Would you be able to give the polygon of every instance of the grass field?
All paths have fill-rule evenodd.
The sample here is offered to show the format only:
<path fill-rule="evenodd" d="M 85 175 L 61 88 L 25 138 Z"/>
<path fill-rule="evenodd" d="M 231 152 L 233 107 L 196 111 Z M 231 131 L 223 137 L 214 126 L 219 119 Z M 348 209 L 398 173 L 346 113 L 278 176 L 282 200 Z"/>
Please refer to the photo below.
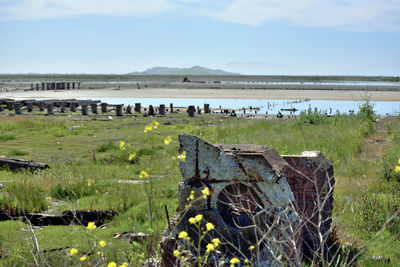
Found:
<path fill-rule="evenodd" d="M 75 114 L 68 116 L 22 116 L 0 115 L 0 155 L 46 163 L 50 165 L 50 169 L 35 173 L 24 171 L 13 172 L 4 169 L 0 170 L 0 183 L 5 186 L 0 191 L 0 208 L 57 214 L 69 209 L 97 209 L 118 211 L 119 215 L 100 229 L 89 230 L 84 226 L 50 226 L 33 230 L 25 223 L 18 221 L 0 221 L 0 266 L 19 266 L 48 264 L 49 266 L 92 265 L 104 265 L 112 261 L 121 264 L 126 261 L 132 266 L 137 266 L 147 258 L 160 256 L 156 246 L 167 224 L 164 204 L 173 215 L 178 199 L 178 184 L 181 180 L 178 164 L 178 135 L 185 133 L 198 136 L 211 143 L 264 144 L 274 148 L 281 154 L 297 154 L 306 150 L 321 150 L 333 164 L 336 178 L 333 221 L 337 231 L 337 236 L 342 246 L 351 249 L 367 248 L 358 259 L 357 264 L 382 264 L 373 257 L 389 258 L 392 265 L 400 262 L 400 221 L 398 216 L 390 217 L 400 209 L 400 175 L 394 171 L 400 156 L 400 119 L 393 117 L 382 119 L 375 123 L 365 111 L 363 116 L 339 115 L 327 118 L 319 114 L 304 114 L 297 119 L 289 120 L 259 120 L 228 118 L 216 115 L 205 115 L 189 118 L 182 114 L 153 118 L 139 116 L 110 119 L 106 116 L 82 116 Z M 114 234 L 124 232 L 142 232 L 150 234 L 151 238 L 140 244 L 114 238 Z M 141 171 L 147 171 L 152 182 L 152 228 L 149 222 L 147 197 L 151 186 L 139 178 Z M 159 123 L 157 128 L 145 133 L 144 128 L 155 120 Z M 169 135 L 173 141 L 167 145 L 163 142 Z M 70 255 L 71 247 L 78 250 L 77 255 Z M 106 246 L 100 246 L 99 241 L 105 241 Z M 140 179 L 139 183 L 129 182 Z M 85 254 L 87 259 L 80 260 Z M 56 248 L 61 250 L 48 251 Z"/>

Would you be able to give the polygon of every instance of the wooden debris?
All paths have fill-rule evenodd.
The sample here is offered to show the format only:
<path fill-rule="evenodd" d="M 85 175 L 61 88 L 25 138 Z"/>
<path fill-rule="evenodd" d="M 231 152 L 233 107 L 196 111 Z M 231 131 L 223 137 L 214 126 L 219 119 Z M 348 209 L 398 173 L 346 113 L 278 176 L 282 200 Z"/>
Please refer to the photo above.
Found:
<path fill-rule="evenodd" d="M 45 164 L 44 165 L 31 161 L 27 161 L 19 159 L 8 158 L 3 156 L 0 156 L 0 168 L 5 167 L 10 169 L 11 170 L 24 169 L 37 170 L 41 170 L 45 169 L 50 168 L 49 165 Z"/>

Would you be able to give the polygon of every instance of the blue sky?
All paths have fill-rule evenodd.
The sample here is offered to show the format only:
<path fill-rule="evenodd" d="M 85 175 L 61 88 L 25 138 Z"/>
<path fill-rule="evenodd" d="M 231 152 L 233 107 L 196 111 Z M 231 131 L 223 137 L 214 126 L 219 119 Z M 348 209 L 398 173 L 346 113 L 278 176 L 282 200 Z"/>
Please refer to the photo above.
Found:
<path fill-rule="evenodd" d="M 284 75 L 381 75 L 400 76 L 400 0 L 221 0 L 217 1 L 205 0 L 33 0 L 0 0 L 0 73 L 127 73 L 157 66 L 186 67 L 197 65 L 247 74 Z"/>

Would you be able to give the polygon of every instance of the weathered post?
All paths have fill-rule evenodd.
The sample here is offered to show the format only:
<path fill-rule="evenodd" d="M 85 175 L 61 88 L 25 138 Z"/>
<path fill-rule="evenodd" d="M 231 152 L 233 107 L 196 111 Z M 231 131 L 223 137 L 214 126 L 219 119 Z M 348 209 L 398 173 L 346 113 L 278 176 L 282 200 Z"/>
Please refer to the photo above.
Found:
<path fill-rule="evenodd" d="M 187 110 L 188 116 L 190 117 L 194 117 L 195 115 L 195 106 L 189 106 Z"/>
<path fill-rule="evenodd" d="M 204 104 L 204 113 L 207 114 L 211 113 L 210 106 L 209 104 Z"/>
<path fill-rule="evenodd" d="M 170 113 L 173 113 L 173 103 L 170 103 Z"/>
<path fill-rule="evenodd" d="M 120 105 L 116 105 L 116 116 L 123 116 L 122 112 L 123 106 L 121 103 Z"/>
<path fill-rule="evenodd" d="M 162 103 L 159 107 L 159 114 L 161 115 L 165 115 L 165 105 L 163 104 Z"/>
<path fill-rule="evenodd" d="M 132 109 L 130 105 L 128 105 L 126 109 L 126 114 L 131 114 L 132 113 Z"/>
<path fill-rule="evenodd" d="M 65 113 L 65 104 L 67 104 L 63 101 L 61 101 L 60 106 L 60 111 L 61 113 Z"/>
<path fill-rule="evenodd" d="M 45 83 L 43 83 L 45 82 L 41 83 L 41 89 L 44 90 L 45 90 Z M 37 90 L 39 85 L 39 83 L 37 86 Z"/>
<path fill-rule="evenodd" d="M 148 115 L 150 116 L 154 116 L 154 109 L 152 105 L 149 105 L 149 110 Z"/>
<path fill-rule="evenodd" d="M 44 111 L 45 106 L 44 108 L 44 103 L 45 102 L 41 101 L 37 103 L 39 104 L 38 105 L 39 111 Z"/>
<path fill-rule="evenodd" d="M 78 84 L 78 89 L 80 89 L 80 81 Z"/>
<path fill-rule="evenodd" d="M 70 111 L 72 112 L 76 112 L 76 102 L 72 102 L 74 101 L 70 102 Z"/>
<path fill-rule="evenodd" d="M 15 114 L 21 114 L 21 103 L 16 102 L 15 104 L 14 102 L 14 108 Z"/>
<path fill-rule="evenodd" d="M 93 114 L 97 114 L 98 113 L 97 110 L 97 104 L 96 103 L 92 103 L 91 105 L 91 109 Z"/>
<path fill-rule="evenodd" d="M 89 115 L 88 114 L 88 105 L 86 104 L 82 104 L 81 107 L 81 112 L 83 116 Z"/>
<path fill-rule="evenodd" d="M 72 85 L 72 89 L 75 89 L 75 82 L 73 82 Z"/>
<path fill-rule="evenodd" d="M 102 114 L 107 113 L 107 103 L 101 103 L 101 110 Z"/>
<path fill-rule="evenodd" d="M 8 101 L 7 103 L 6 101 L 7 107 L 7 109 L 10 111 L 14 110 L 14 106 L 15 102 L 13 101 Z"/>
<path fill-rule="evenodd" d="M 40 90 L 39 89 L 39 83 L 36 83 L 36 91 Z"/>
<path fill-rule="evenodd" d="M 135 103 L 135 107 L 134 110 L 136 113 L 140 113 L 141 111 L 141 103 Z"/>
<path fill-rule="evenodd" d="M 197 114 L 200 115 L 201 114 L 201 110 L 198 105 L 197 110 Z"/>
<path fill-rule="evenodd" d="M 32 112 L 33 110 L 33 103 L 31 102 L 27 102 L 27 110 L 28 112 Z"/>
<path fill-rule="evenodd" d="M 47 103 L 46 106 L 47 110 L 47 114 L 50 115 L 54 114 L 53 111 L 53 103 Z"/>
<path fill-rule="evenodd" d="M 67 82 L 67 90 L 71 89 L 70 88 L 70 84 L 71 83 Z"/>

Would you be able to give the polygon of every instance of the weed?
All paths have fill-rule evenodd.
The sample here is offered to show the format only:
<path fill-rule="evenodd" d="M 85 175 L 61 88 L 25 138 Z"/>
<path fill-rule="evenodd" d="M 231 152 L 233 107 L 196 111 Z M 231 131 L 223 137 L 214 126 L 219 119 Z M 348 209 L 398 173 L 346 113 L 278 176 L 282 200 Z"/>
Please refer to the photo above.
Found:
<path fill-rule="evenodd" d="M 7 154 L 10 156 L 20 156 L 29 155 L 29 152 L 18 150 L 14 149 L 16 150 L 12 150 Z"/>
<path fill-rule="evenodd" d="M 8 209 L 13 210 L 19 212 L 39 212 L 44 210 L 48 207 L 43 190 L 32 182 L 31 182 L 25 180 L 21 182 L 14 182 L 7 186 L 8 194 L 5 195 L 0 203 L 0 207 L 4 209 Z"/>
<path fill-rule="evenodd" d="M 115 150 L 119 148 L 114 144 L 110 142 L 108 142 L 108 143 L 100 145 L 101 146 L 96 147 L 95 151 L 101 153 L 108 152 L 106 151 Z"/>
<path fill-rule="evenodd" d="M 14 140 L 17 138 L 13 135 L 9 134 L 0 134 L 0 142 L 5 142 L 10 140 Z"/>

